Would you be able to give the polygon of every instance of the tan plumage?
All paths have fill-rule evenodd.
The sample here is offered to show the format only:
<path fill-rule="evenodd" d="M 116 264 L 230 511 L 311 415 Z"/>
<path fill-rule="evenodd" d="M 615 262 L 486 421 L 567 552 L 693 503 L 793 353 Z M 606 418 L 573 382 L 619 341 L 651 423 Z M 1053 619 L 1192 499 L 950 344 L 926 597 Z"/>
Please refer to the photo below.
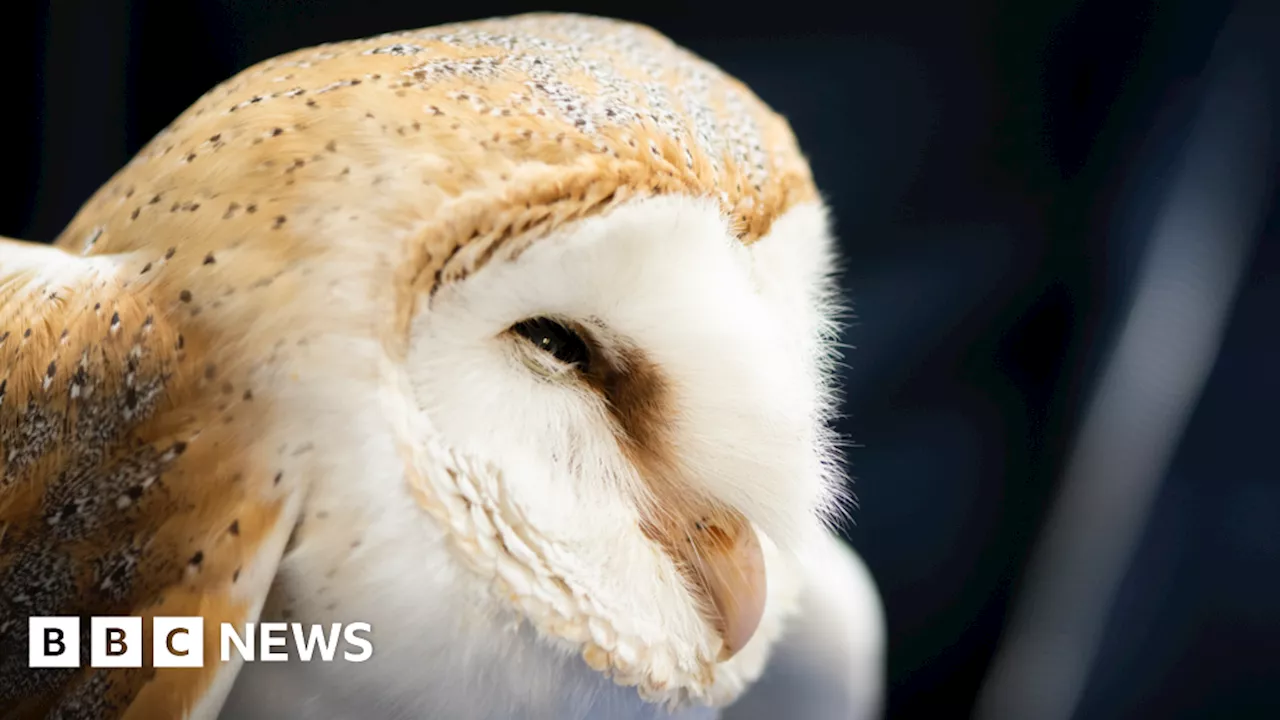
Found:
<path fill-rule="evenodd" d="M 39 614 L 198 614 L 206 616 L 206 655 L 213 658 L 217 622 L 253 620 L 261 608 L 286 541 L 298 523 L 323 442 L 293 413 L 295 388 L 324 386 L 311 342 L 334 333 L 378 345 L 392 361 L 404 361 L 412 322 L 440 288 L 518 254 L 559 227 L 650 195 L 687 195 L 716 201 L 739 239 L 750 244 L 791 208 L 818 198 L 788 126 L 742 85 L 645 27 L 581 16 L 533 15 L 401 33 L 303 50 L 257 64 L 210 91 L 161 133 L 84 205 L 50 250 L 0 241 L 0 706 L 16 717 L 39 717 L 58 708 L 75 717 L 178 717 L 199 707 L 215 683 L 216 661 L 201 670 L 29 671 L 25 662 L 25 617 Z M 376 314 L 356 313 L 330 293 L 351 282 Z M 443 520 L 449 517 L 427 482 L 418 481 L 417 500 Z M 342 267 L 369 274 L 344 278 Z"/>
<path fill-rule="evenodd" d="M 97 275 L 53 277 L 35 270 L 5 275 L 0 443 L 4 469 L 0 489 L 0 583 L 0 633 L 7 638 L 0 653 L 0 704 L 22 717 L 76 707 L 94 717 L 97 709 L 145 708 L 164 718 L 191 704 L 208 680 L 197 673 L 162 673 L 153 680 L 146 671 L 31 671 L 26 668 L 25 624 L 27 615 L 200 614 L 233 621 L 245 617 L 265 585 L 232 592 L 242 566 L 261 551 L 263 538 L 280 520 L 284 489 L 273 487 L 273 467 L 255 456 L 246 440 L 265 418 L 252 408 L 252 388 L 234 368 L 220 375 L 204 333 L 177 318 L 181 299 L 158 303 L 141 282 Z M 0 248 L 6 270 L 20 256 L 58 251 L 12 246 L 7 240 Z M 155 266 L 181 266 L 182 258 L 161 248 L 150 272 L 164 273 Z"/>

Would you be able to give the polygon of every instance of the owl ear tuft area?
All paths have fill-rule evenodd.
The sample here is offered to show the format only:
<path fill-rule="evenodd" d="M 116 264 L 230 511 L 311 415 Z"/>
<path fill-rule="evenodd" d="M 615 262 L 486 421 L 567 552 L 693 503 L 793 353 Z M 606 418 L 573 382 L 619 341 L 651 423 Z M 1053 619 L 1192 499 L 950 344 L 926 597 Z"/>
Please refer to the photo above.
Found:
<path fill-rule="evenodd" d="M 827 375 L 832 371 L 842 319 L 848 314 L 837 283 L 840 266 L 829 212 L 825 205 L 816 202 L 796 206 L 780 217 L 772 226 L 769 233 L 750 246 L 754 277 L 760 292 L 771 299 L 771 304 L 785 314 L 786 326 L 799 329 L 803 334 L 803 345 L 812 362 Z"/>
<path fill-rule="evenodd" d="M 750 246 L 755 262 L 757 276 L 765 286 L 765 290 L 775 289 L 780 292 L 795 291 L 806 288 L 828 293 L 832 277 L 839 270 L 832 224 L 829 211 L 820 201 L 794 206 L 775 221 L 767 234 Z"/>

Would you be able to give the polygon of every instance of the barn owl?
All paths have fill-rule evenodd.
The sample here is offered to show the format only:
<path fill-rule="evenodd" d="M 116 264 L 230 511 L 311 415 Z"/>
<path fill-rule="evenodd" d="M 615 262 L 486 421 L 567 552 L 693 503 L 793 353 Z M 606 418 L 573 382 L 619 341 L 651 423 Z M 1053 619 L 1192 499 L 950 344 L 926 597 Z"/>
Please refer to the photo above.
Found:
<path fill-rule="evenodd" d="M 537 14 L 396 33 L 310 48 L 257 64 L 210 91 L 149 143 L 83 206 L 52 246 L 0 240 L 0 707 L 6 717 L 147 718 L 742 718 L 871 717 L 879 710 L 883 618 L 866 566 L 828 530 L 847 505 L 832 436 L 833 249 L 826 210 L 787 123 L 734 78 L 643 25 L 579 15 Z M 203 668 L 27 669 L 27 617 L 36 615 L 203 616 Z M 218 626 L 266 621 L 369 624 L 372 654 L 365 662 L 220 662 Z"/>

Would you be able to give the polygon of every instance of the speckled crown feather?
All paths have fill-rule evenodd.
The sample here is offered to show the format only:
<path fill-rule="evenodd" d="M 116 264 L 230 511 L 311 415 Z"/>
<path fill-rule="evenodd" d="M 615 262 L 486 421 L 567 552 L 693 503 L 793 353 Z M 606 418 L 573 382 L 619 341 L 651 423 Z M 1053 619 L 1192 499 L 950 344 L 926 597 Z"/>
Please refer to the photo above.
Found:
<path fill-rule="evenodd" d="M 324 211 L 314 199 L 324 186 L 339 186 L 348 194 L 361 178 L 376 195 L 379 184 L 410 178 L 419 188 L 407 213 L 430 221 L 419 225 L 420 255 L 408 270 L 416 290 L 467 275 L 489 260 L 514 238 L 526 243 L 567 221 L 600 212 L 620 202 L 645 195 L 680 193 L 717 199 L 744 243 L 760 237 L 791 205 L 817 197 L 810 173 L 787 123 L 741 83 L 647 27 L 615 20 L 577 15 L 534 14 L 382 35 L 302 50 L 257 64 L 209 92 L 139 153 L 132 163 L 96 196 L 60 242 L 73 244 L 93 229 L 84 223 L 113 205 L 128 218 L 217 195 L 232 187 L 246 199 L 200 207 L 231 220 L 255 202 L 267 221 L 299 223 Z M 353 178 L 360 166 L 379 168 L 372 176 Z M 164 193 L 160 209 L 147 206 L 146 199 Z M 292 142 L 300 134 L 313 142 Z"/>

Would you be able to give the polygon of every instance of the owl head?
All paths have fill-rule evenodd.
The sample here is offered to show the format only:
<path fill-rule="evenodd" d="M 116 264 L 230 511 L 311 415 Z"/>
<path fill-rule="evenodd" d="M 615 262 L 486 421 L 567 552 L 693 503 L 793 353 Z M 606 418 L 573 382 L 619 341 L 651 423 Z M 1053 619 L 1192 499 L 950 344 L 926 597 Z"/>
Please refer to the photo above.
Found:
<path fill-rule="evenodd" d="M 832 446 L 824 425 L 830 396 L 824 382 L 828 303 L 826 225 L 819 207 L 799 208 L 752 245 L 744 245 L 714 203 L 674 195 L 638 200 L 557 230 L 519 254 L 440 289 L 409 323 L 402 391 L 420 425 L 409 436 L 429 440 L 408 472 L 422 505 L 454 531 L 468 561 L 495 578 L 495 587 L 547 634 L 576 644 L 590 665 L 657 695 L 686 689 L 711 696 L 717 681 L 735 689 L 757 673 L 798 592 L 792 564 L 836 505 Z M 724 664 L 754 646 L 737 664 Z"/>
<path fill-rule="evenodd" d="M 110 397 L 153 377 L 157 388 L 108 438 L 114 447 L 182 447 L 154 468 L 164 491 L 140 490 L 126 509 L 130 538 L 151 537 L 127 572 L 167 578 L 168 560 L 144 561 L 161 549 L 184 570 L 172 583 L 227 599 L 225 618 L 249 618 L 283 573 L 315 580 L 333 565 L 373 594 L 417 587 L 412 579 L 441 546 L 450 577 L 537 630 L 539 637 L 653 700 L 724 703 L 759 673 L 799 594 L 798 568 L 842 503 L 832 435 L 833 257 L 827 215 L 787 124 L 742 85 L 647 27 L 573 15 L 534 15 L 401 33 L 300 51 L 252 67 L 207 94 L 154 140 L 87 204 L 57 242 L 71 281 L 56 280 L 72 317 L 70 350 L 60 350 L 53 327 L 46 350 L 66 353 L 71 374 L 85 337 L 113 351 L 86 360 L 88 378 L 110 375 L 115 358 L 135 357 L 131 379 L 106 385 Z M 139 604 L 167 582 L 134 582 L 123 604 Z M 62 450 L 42 449 L 65 465 L 89 450 L 70 441 Z M 316 509 L 346 518 L 344 530 L 315 521 Z M 352 527 L 372 527 L 362 547 L 346 543 Z M 109 530 L 89 522 L 78 539 Z"/>

